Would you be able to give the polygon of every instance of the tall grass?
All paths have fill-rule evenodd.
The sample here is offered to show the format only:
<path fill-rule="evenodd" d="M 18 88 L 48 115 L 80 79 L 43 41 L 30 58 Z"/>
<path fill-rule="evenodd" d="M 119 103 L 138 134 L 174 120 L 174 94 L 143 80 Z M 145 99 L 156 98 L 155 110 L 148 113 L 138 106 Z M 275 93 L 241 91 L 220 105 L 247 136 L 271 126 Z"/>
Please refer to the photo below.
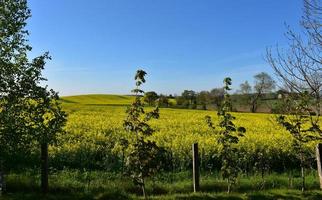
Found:
<path fill-rule="evenodd" d="M 299 177 L 290 178 L 287 174 L 273 174 L 265 176 L 263 180 L 261 176 L 243 176 L 238 179 L 237 183 L 233 189 L 233 194 L 229 195 L 225 194 L 227 184 L 218 174 L 210 175 L 203 175 L 201 178 L 201 184 L 200 193 L 193 194 L 192 189 L 191 172 L 172 173 L 160 174 L 147 182 L 147 192 L 152 199 L 279 199 L 322 199 L 322 193 L 318 191 L 319 187 L 318 179 L 314 172 L 308 174 L 306 181 L 308 191 L 304 193 L 300 193 L 301 181 Z M 141 189 L 134 185 L 129 178 L 125 177 L 120 174 L 97 171 L 92 172 L 71 170 L 63 170 L 52 173 L 49 180 L 50 186 L 50 193 L 46 196 L 42 196 L 39 191 L 39 174 L 35 172 L 17 173 L 11 173 L 7 178 L 8 195 L 0 197 L 0 199 L 11 199 L 136 199 L 141 198 Z"/>

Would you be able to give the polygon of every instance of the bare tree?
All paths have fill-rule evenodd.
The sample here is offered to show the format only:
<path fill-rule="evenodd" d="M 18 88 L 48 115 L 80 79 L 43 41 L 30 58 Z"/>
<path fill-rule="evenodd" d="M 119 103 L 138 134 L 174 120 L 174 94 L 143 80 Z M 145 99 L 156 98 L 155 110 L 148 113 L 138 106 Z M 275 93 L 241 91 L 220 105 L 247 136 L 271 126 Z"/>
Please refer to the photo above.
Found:
<path fill-rule="evenodd" d="M 251 98 L 251 112 L 256 112 L 258 107 L 258 102 L 261 98 L 263 95 L 263 94 L 271 92 L 274 88 L 275 90 L 275 82 L 270 75 L 264 72 L 262 72 L 260 73 L 255 75 L 254 77 L 255 79 L 254 92 Z"/>
<path fill-rule="evenodd" d="M 322 61 L 321 55 L 322 49 L 321 22 L 322 6 L 321 1 L 315 0 L 304 0 L 304 6 L 302 19 L 300 22 L 303 32 L 302 30 L 301 34 L 296 34 L 288 25 L 287 29 L 286 36 L 289 41 L 289 45 L 288 49 L 282 49 L 277 46 L 276 49 L 267 48 L 266 55 L 266 60 L 272 67 L 277 77 L 282 83 L 285 86 L 292 92 L 301 93 L 307 90 L 314 99 L 314 108 L 317 116 L 320 116 L 321 112 L 322 69 L 321 65 Z"/>
<path fill-rule="evenodd" d="M 240 84 L 240 91 L 239 91 L 241 94 L 248 95 L 251 93 L 252 89 L 249 83 L 247 82 L 249 81 L 245 81 L 245 82 Z"/>
<path fill-rule="evenodd" d="M 235 92 L 238 94 L 240 94 L 239 97 L 239 102 L 240 102 L 245 105 L 248 106 L 251 104 L 252 94 L 251 95 L 252 91 L 252 88 L 248 81 L 244 81 L 246 82 L 241 83 L 239 87 L 241 88 Z"/>

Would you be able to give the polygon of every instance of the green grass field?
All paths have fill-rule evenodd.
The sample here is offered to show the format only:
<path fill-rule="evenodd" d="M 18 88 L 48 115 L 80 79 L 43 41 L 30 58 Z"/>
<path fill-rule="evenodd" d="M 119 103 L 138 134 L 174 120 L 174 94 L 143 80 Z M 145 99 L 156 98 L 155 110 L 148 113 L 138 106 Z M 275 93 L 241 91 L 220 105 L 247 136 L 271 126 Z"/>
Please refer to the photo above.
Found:
<path fill-rule="evenodd" d="M 158 180 L 148 180 L 147 185 L 147 191 L 149 195 L 149 199 L 164 199 L 168 200 L 183 199 L 200 199 L 218 200 L 222 199 L 231 200 L 317 200 L 322 199 L 322 192 L 318 190 L 318 183 L 314 174 L 307 175 L 307 186 L 309 190 L 305 192 L 300 192 L 300 178 L 294 178 L 291 183 L 286 174 L 281 175 L 273 174 L 265 177 L 265 180 L 257 176 L 239 178 L 233 193 L 227 195 L 224 191 L 227 183 L 215 174 L 210 175 L 206 174 L 202 175 L 200 192 L 194 194 L 192 191 L 191 172 L 183 172 L 172 174 L 160 174 Z M 103 172 L 84 172 L 64 170 L 59 172 L 52 173 L 49 180 L 51 187 L 49 194 L 45 196 L 39 194 L 39 177 L 35 174 L 31 173 L 21 174 L 11 174 L 8 178 L 8 188 L 11 192 L 1 197 L 0 199 L 9 200 L 15 200 L 26 199 L 30 200 L 39 199 L 81 199 L 112 200 L 143 199 L 140 195 L 141 193 L 140 188 L 136 187 L 129 179 L 118 174 Z M 167 179 L 163 177 L 172 177 Z"/>
<path fill-rule="evenodd" d="M 92 94 L 90 95 L 86 95 L 70 96 L 62 97 L 61 99 L 63 103 L 70 103 L 88 105 L 130 105 L 134 98 L 133 96 L 125 95 L 112 95 L 96 94 Z"/>

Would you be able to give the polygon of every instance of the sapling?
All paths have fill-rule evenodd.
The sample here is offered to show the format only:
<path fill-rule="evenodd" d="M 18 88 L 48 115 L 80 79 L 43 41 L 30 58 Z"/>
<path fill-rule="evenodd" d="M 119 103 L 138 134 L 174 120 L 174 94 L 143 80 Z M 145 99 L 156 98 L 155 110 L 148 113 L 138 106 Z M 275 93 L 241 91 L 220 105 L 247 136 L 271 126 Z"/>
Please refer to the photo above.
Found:
<path fill-rule="evenodd" d="M 131 134 L 126 144 L 128 145 L 127 149 L 126 162 L 127 171 L 133 180 L 135 184 L 141 187 L 143 196 L 146 200 L 147 197 L 145 187 L 146 178 L 151 176 L 157 172 L 160 167 L 162 162 L 160 158 L 162 153 L 162 149 L 153 141 L 149 140 L 149 138 L 154 132 L 154 130 L 147 122 L 153 119 L 159 119 L 159 111 L 158 107 L 154 108 L 151 112 L 146 112 L 144 108 L 144 104 L 142 96 L 145 92 L 139 88 L 145 82 L 145 78 L 146 72 L 142 70 L 138 70 L 135 76 L 136 84 L 136 88 L 132 91 L 135 95 L 135 99 L 131 106 L 126 110 L 127 117 L 124 121 L 123 126 L 126 131 Z"/>
<path fill-rule="evenodd" d="M 239 170 L 237 149 L 235 146 L 239 141 L 239 137 L 243 136 L 246 131 L 245 127 L 237 127 L 232 121 L 236 118 L 229 113 L 231 110 L 231 100 L 228 91 L 232 89 L 230 88 L 231 84 L 231 78 L 224 78 L 224 99 L 217 114 L 219 118 L 218 124 L 219 125 L 215 126 L 210 116 L 206 116 L 206 121 L 208 125 L 218 136 L 217 142 L 222 147 L 221 153 L 222 165 L 221 169 L 223 178 L 227 180 L 228 184 L 227 193 L 230 193 L 232 185 L 235 184 L 238 174 Z"/>
<path fill-rule="evenodd" d="M 319 117 L 314 116 L 314 113 L 311 112 L 312 98 L 308 92 L 303 92 L 294 96 L 284 99 L 284 114 L 278 116 L 276 120 L 282 126 L 290 133 L 293 139 L 292 145 L 295 151 L 299 157 L 301 170 L 302 186 L 302 191 L 306 190 L 305 189 L 305 163 L 306 159 L 305 148 L 305 144 L 312 141 L 321 140 L 322 132 L 319 125 Z"/>

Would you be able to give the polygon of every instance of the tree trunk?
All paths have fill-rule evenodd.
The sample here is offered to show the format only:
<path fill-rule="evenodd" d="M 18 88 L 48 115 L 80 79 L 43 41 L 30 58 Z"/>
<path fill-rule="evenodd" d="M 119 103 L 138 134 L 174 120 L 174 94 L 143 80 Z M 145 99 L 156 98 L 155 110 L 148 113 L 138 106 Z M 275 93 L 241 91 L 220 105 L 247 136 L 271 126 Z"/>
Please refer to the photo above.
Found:
<path fill-rule="evenodd" d="M 259 93 L 258 93 L 254 96 L 253 97 L 251 101 L 251 112 L 254 113 L 257 111 L 258 105 L 258 101 L 259 101 L 262 94 L 260 91 Z"/>
<path fill-rule="evenodd" d="M 319 91 L 316 96 L 316 103 L 315 107 L 316 111 L 315 110 L 317 118 L 319 118 L 321 114 L 321 105 L 320 101 L 321 103 L 321 98 L 319 94 Z"/>
<path fill-rule="evenodd" d="M 41 189 L 42 193 L 47 193 L 48 191 L 48 158 L 48 145 L 47 143 L 43 143 L 42 145 L 41 143 Z"/>
<path fill-rule="evenodd" d="M 262 184 L 261 188 L 262 190 L 265 189 L 265 177 L 264 179 L 265 171 L 265 164 L 263 160 L 261 162 L 261 172 Z"/>
<path fill-rule="evenodd" d="M 144 199 L 147 199 L 145 188 L 145 183 L 144 179 L 142 179 L 142 183 L 141 187 L 142 191 L 142 196 L 143 194 Z"/>
<path fill-rule="evenodd" d="M 304 167 L 301 167 L 302 183 L 302 192 L 306 191 L 305 190 L 305 178 L 304 171 Z"/>
<path fill-rule="evenodd" d="M 317 144 L 316 149 L 317 165 L 318 172 L 320 184 L 320 189 L 322 189 L 322 158 L 321 160 L 322 154 L 322 144 L 320 143 L 321 144 Z"/>
<path fill-rule="evenodd" d="M 175 169 L 175 165 L 173 157 L 173 152 L 171 149 L 170 153 L 171 151 L 170 156 L 171 170 L 171 183 L 173 183 L 174 179 L 174 175 L 173 177 Z"/>
<path fill-rule="evenodd" d="M 256 103 L 254 103 L 256 102 L 252 103 L 251 112 L 254 113 L 256 112 Z"/>
<path fill-rule="evenodd" d="M 4 193 L 6 192 L 6 188 L 5 175 L 4 166 L 3 168 L 3 163 L 1 160 L 0 167 L 0 196 Z"/>
<path fill-rule="evenodd" d="M 261 161 L 261 176 L 262 180 L 264 180 L 265 166 L 265 164 L 263 160 L 265 158 L 261 157 L 260 161 L 261 159 L 260 163 Z"/>
<path fill-rule="evenodd" d="M 302 185 L 302 192 L 306 191 L 305 190 L 305 178 L 304 163 L 304 156 L 302 152 L 301 154 L 301 171 Z"/>
<path fill-rule="evenodd" d="M 122 153 L 122 158 L 121 162 L 122 172 L 122 177 L 124 174 L 124 169 L 125 155 L 125 151 L 123 148 Z"/>

